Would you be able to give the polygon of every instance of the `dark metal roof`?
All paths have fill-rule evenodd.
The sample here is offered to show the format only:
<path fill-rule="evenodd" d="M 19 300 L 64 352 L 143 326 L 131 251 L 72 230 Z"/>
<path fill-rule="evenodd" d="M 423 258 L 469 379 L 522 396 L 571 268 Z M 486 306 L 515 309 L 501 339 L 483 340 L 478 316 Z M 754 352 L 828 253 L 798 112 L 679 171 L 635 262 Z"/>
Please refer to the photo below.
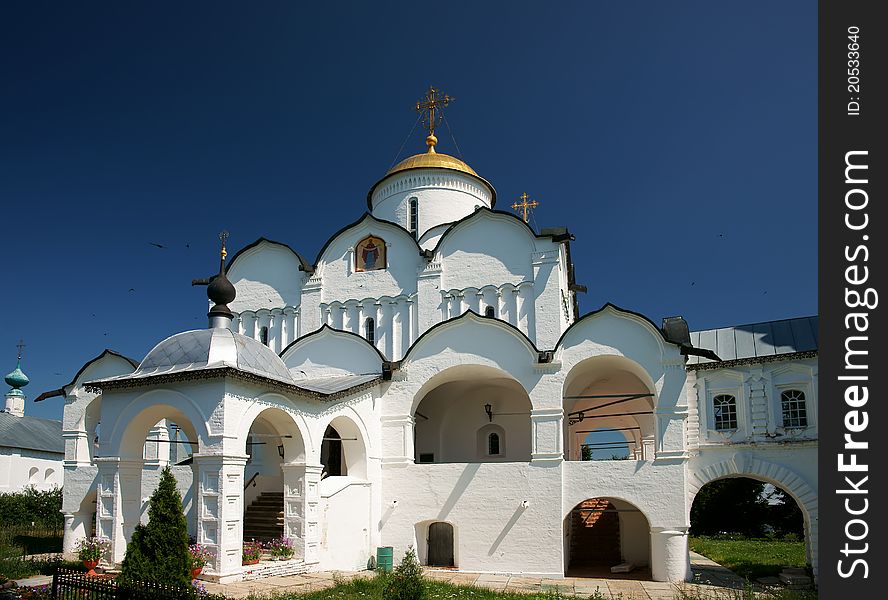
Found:
<path fill-rule="evenodd" d="M 0 414 L 0 447 L 6 447 L 41 451 L 60 454 L 62 459 L 64 453 L 64 440 L 62 436 L 62 425 L 61 421 L 50 420 L 27 416 L 18 417 L 5 412 Z"/>
<path fill-rule="evenodd" d="M 816 352 L 818 348 L 818 316 L 803 317 L 690 332 L 691 342 L 694 347 L 711 350 L 721 358 L 722 362 L 742 360 L 769 359 L 777 356 L 807 352 Z M 715 362 L 711 360 L 696 356 L 688 356 L 688 364 L 701 364 Z"/>

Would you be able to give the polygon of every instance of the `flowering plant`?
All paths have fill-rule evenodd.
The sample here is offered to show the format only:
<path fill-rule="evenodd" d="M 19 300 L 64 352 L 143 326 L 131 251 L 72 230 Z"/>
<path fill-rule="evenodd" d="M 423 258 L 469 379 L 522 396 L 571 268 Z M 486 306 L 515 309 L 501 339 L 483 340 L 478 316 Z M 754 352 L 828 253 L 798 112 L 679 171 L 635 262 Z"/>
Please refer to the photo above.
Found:
<path fill-rule="evenodd" d="M 76 547 L 78 555 L 78 559 L 82 561 L 99 561 L 108 550 L 111 544 L 109 539 L 94 537 L 79 540 Z"/>
<path fill-rule="evenodd" d="M 189 569 L 195 569 L 202 568 L 211 562 L 214 557 L 214 555 L 212 551 L 199 544 L 193 544 L 189 546 Z"/>
<path fill-rule="evenodd" d="M 293 540 L 286 537 L 271 540 L 266 546 L 266 550 L 274 557 L 281 559 L 290 559 L 294 554 L 294 547 Z"/>
<path fill-rule="evenodd" d="M 262 547 L 260 543 L 253 541 L 243 543 L 242 558 L 242 562 L 258 561 L 261 556 Z"/>

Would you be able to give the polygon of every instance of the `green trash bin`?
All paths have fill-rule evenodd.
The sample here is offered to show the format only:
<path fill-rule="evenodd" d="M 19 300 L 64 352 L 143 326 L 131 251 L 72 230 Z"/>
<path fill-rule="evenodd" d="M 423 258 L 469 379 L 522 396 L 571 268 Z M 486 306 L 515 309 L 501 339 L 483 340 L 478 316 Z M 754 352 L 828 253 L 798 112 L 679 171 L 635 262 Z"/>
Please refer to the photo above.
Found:
<path fill-rule="evenodd" d="M 393 547 L 377 547 L 377 552 L 376 569 L 379 571 L 388 572 L 392 572 L 393 568 Z"/>

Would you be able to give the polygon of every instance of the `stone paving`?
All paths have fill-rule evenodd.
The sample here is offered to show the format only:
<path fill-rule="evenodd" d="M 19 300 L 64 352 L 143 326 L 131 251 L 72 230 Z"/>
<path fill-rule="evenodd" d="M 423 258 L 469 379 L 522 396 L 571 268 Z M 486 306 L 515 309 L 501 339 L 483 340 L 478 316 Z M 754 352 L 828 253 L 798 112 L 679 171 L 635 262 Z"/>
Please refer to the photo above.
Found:
<path fill-rule="evenodd" d="M 743 587 L 744 581 L 729 570 L 700 555 L 692 553 L 691 562 L 695 577 L 693 583 L 678 584 L 650 581 L 648 571 L 616 577 L 577 577 L 551 578 L 471 573 L 442 569 L 425 569 L 426 577 L 458 585 L 479 587 L 499 591 L 532 593 L 558 590 L 563 594 L 586 598 L 597 593 L 604 598 L 618 600 L 673 600 L 680 587 L 698 598 L 724 599 L 732 596 L 731 591 Z M 344 573 L 321 572 L 221 585 L 209 583 L 204 584 L 208 591 L 224 594 L 232 598 L 245 598 L 252 594 L 256 596 L 272 596 L 278 593 L 289 592 L 304 593 L 326 589 L 335 586 L 334 580 L 349 580 L 355 577 L 373 577 L 373 572 L 364 571 L 355 573 Z"/>
<path fill-rule="evenodd" d="M 524 592 L 559 591 L 564 594 L 585 598 L 597 593 L 604 598 L 616 600 L 674 600 L 679 589 L 686 591 L 694 598 L 733 600 L 733 590 L 744 588 L 744 581 L 728 569 L 698 554 L 691 552 L 691 562 L 695 580 L 691 583 L 678 584 L 650 581 L 650 572 L 646 570 L 619 576 L 602 576 L 551 578 L 471 573 L 442 569 L 425 569 L 426 577 L 458 585 L 471 586 L 499 591 Z M 372 571 L 352 573 L 320 572 L 228 584 L 203 583 L 208 591 L 223 594 L 234 599 L 246 598 L 251 595 L 268 598 L 280 593 L 307 593 L 333 587 L 338 580 L 349 580 L 356 577 L 373 577 Z M 42 576 L 19 581 L 19 585 L 36 585 L 49 582 L 52 578 Z"/>

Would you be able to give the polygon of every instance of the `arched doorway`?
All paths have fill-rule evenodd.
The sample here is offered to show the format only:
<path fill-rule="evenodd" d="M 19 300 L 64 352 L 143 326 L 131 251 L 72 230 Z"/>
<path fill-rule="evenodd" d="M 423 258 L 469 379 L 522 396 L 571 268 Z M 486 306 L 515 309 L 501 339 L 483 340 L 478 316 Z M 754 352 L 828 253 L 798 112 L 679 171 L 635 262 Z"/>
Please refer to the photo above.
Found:
<path fill-rule="evenodd" d="M 612 567 L 625 563 L 632 566 L 631 573 L 635 576 L 649 575 L 650 555 L 650 528 L 646 516 L 633 504 L 617 498 L 597 497 L 585 500 L 576 505 L 567 516 L 564 524 L 566 536 L 567 574 L 578 576 L 610 577 Z"/>
<path fill-rule="evenodd" d="M 264 542 L 283 537 L 301 538 L 301 530 L 288 528 L 288 510 L 286 503 L 288 478 L 299 477 L 303 473 L 288 474 L 288 465 L 298 464 L 297 470 L 304 467 L 305 454 L 302 436 L 291 415 L 279 408 L 269 407 L 255 417 L 250 425 L 245 444 L 245 452 L 248 457 L 244 470 L 243 527 L 243 539 Z M 290 494 L 297 497 L 302 493 L 295 482 L 290 481 Z M 302 553 L 297 546 L 297 553 Z"/>
<path fill-rule="evenodd" d="M 454 566 L 454 532 L 453 527 L 450 523 L 438 521 L 429 524 L 427 546 L 427 565 L 435 567 L 450 567 Z"/>
<path fill-rule="evenodd" d="M 566 460 L 653 459 L 655 427 L 654 410 L 656 393 L 649 376 L 637 363 L 620 356 L 597 356 L 579 363 L 568 373 L 563 390 L 563 403 L 565 414 L 564 444 Z"/>
<path fill-rule="evenodd" d="M 806 553 L 805 518 L 803 510 L 792 496 L 780 487 L 761 479 L 741 476 L 716 479 L 702 486 L 695 495 L 690 512 L 689 548 L 735 571 L 740 576 L 753 581 L 765 577 L 777 577 L 785 568 L 804 569 L 811 567 Z"/>

